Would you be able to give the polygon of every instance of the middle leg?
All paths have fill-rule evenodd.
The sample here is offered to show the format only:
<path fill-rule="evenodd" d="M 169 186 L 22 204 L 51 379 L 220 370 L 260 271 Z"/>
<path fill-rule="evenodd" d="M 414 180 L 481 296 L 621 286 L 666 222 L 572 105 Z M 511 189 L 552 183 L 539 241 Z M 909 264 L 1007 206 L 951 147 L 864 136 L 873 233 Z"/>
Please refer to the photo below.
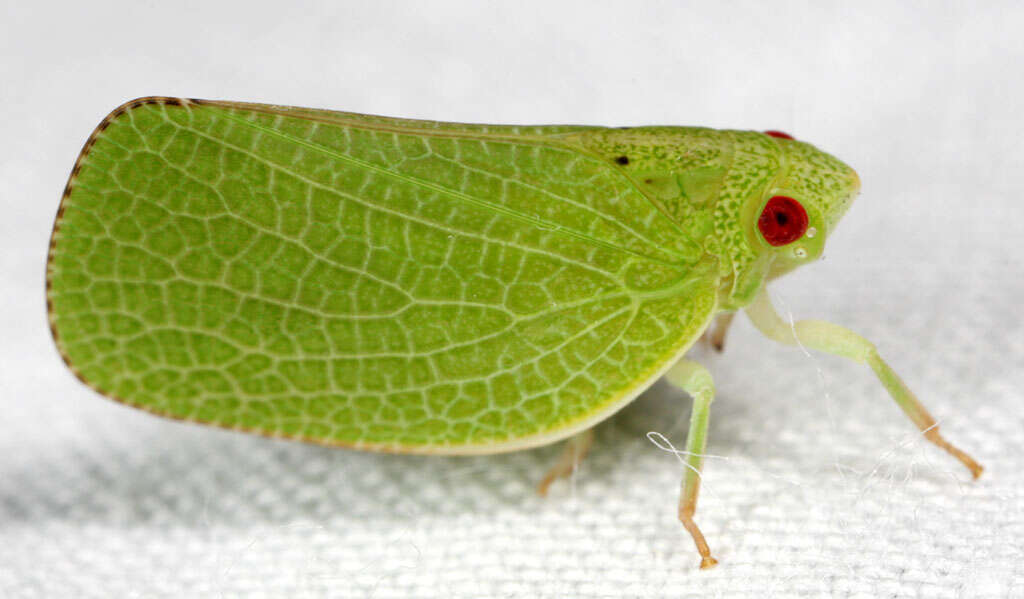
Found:
<path fill-rule="evenodd" d="M 705 569 L 717 565 L 717 560 L 712 557 L 708 544 L 693 518 L 696 508 L 701 480 L 701 472 L 705 450 L 710 408 L 715 393 L 713 381 L 709 372 L 698 363 L 682 358 L 666 375 L 668 381 L 691 395 L 693 402 L 684 460 L 687 467 L 683 479 L 679 507 L 679 519 L 692 537 L 701 556 L 700 568 Z"/>

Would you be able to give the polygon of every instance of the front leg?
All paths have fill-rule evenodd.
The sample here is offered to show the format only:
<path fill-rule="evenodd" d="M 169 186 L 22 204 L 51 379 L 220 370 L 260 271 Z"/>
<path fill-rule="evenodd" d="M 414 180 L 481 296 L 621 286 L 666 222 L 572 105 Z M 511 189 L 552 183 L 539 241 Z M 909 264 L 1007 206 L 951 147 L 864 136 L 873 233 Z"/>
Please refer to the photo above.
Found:
<path fill-rule="evenodd" d="M 682 358 L 666 373 L 666 379 L 692 396 L 693 402 L 684 460 L 687 467 L 683 479 L 678 513 L 680 521 L 692 537 L 701 556 L 700 568 L 705 569 L 717 565 L 717 560 L 712 557 L 706 540 L 693 519 L 697 503 L 701 480 L 701 472 L 708 428 L 710 405 L 713 400 L 715 391 L 711 375 L 702 365 Z"/>
<path fill-rule="evenodd" d="M 783 320 L 775 310 L 766 290 L 762 289 L 746 311 L 753 324 L 766 336 L 781 343 L 796 344 L 846 358 L 869 365 L 895 401 L 917 426 L 928 440 L 953 455 L 970 470 L 974 478 L 978 478 L 983 469 L 974 459 L 944 439 L 939 433 L 937 423 L 906 385 L 893 370 L 879 355 L 875 346 L 860 336 L 841 326 L 818 320 L 803 320 L 790 324 Z"/>

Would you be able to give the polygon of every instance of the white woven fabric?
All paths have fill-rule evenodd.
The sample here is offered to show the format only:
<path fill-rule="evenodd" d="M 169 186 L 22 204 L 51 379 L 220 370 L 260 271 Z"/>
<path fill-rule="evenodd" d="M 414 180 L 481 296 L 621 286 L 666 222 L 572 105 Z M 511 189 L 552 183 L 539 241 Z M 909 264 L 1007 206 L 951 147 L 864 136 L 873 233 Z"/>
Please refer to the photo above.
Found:
<path fill-rule="evenodd" d="M 1024 269 L 1022 63 L 1024 13 L 1011 3 L 964 7 L 923 4 L 921 8 L 767 6 L 587 4 L 313 6 L 286 9 L 279 2 L 226 8 L 176 3 L 37 8 L 9 5 L 0 21 L 0 102 L 5 118 L 0 155 L 0 597 L 911 597 L 1024 597 Z M 865 190 L 825 250 L 827 259 L 778 283 L 777 304 L 798 317 L 821 317 L 847 325 L 873 340 L 941 422 L 944 434 L 987 466 L 981 481 L 919 436 L 865 366 L 774 345 L 739 317 L 722 356 L 696 351 L 718 381 L 698 519 L 721 565 L 706 573 L 675 514 L 682 465 L 647 438 L 654 430 L 682 448 L 690 401 L 663 383 L 598 428 L 593 452 L 573 479 L 557 483 L 546 500 L 535 496 L 534 486 L 559 453 L 556 447 L 494 457 L 442 458 L 373 455 L 281 442 L 158 419 L 97 397 L 65 371 L 48 337 L 43 304 L 43 265 L 50 223 L 74 157 L 94 124 L 120 101 L 149 93 L 271 102 L 454 120 L 639 124 L 652 122 L 784 129 L 819 144 L 859 169 Z"/>

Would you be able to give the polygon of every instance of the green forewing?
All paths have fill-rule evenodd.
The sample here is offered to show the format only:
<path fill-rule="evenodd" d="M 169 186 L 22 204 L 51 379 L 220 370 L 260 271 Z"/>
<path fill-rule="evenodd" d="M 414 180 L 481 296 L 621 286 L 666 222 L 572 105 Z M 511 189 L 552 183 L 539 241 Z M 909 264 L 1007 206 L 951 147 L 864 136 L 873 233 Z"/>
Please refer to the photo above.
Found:
<path fill-rule="evenodd" d="M 714 310 L 715 281 L 692 241 L 610 161 L 568 141 L 588 128 L 458 125 L 256 105 L 150 99 L 127 104 L 102 123 L 80 157 L 58 215 L 48 271 L 52 326 L 64 358 L 83 380 L 104 394 L 163 415 L 328 443 L 400 450 L 529 444 L 608 414 L 642 389 L 693 341 Z"/>

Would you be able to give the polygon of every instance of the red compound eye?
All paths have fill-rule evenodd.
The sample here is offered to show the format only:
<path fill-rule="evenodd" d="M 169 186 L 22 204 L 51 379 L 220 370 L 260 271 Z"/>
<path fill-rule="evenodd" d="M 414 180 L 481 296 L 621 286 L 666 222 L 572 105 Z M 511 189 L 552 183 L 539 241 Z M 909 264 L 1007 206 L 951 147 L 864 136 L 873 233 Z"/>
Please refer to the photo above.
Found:
<path fill-rule="evenodd" d="M 784 132 L 775 130 L 770 130 L 763 132 L 767 135 L 778 138 L 789 139 L 794 139 L 794 137 Z"/>
<path fill-rule="evenodd" d="M 803 236 L 808 227 L 808 216 L 803 206 L 793 198 L 785 196 L 774 196 L 767 203 L 758 220 L 758 227 L 764 238 L 770 245 L 778 247 L 789 244 Z"/>

